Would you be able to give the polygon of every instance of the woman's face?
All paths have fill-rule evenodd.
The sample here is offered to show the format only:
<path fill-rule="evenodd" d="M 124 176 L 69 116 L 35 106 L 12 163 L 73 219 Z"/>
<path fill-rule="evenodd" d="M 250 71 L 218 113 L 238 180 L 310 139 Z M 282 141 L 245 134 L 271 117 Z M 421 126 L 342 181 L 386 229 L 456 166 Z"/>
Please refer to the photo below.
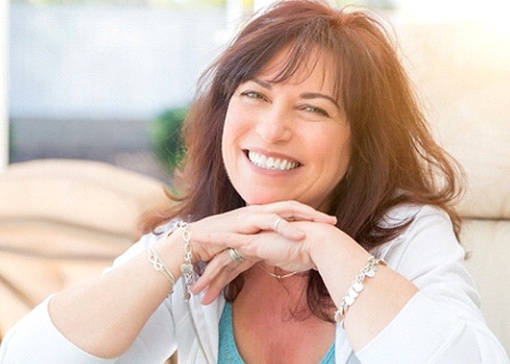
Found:
<path fill-rule="evenodd" d="M 272 82 L 286 58 L 286 52 L 280 52 L 256 77 L 239 85 L 230 100 L 226 116 L 222 142 L 222 154 L 226 170 L 232 184 L 247 204 L 263 204 L 285 200 L 296 200 L 316 208 L 326 209 L 328 197 L 345 174 L 349 165 L 350 153 L 351 128 L 334 96 L 334 75 L 327 66 L 326 59 L 319 60 L 311 70 L 309 64 L 303 64 L 298 72 L 284 83 L 276 83 Z"/>

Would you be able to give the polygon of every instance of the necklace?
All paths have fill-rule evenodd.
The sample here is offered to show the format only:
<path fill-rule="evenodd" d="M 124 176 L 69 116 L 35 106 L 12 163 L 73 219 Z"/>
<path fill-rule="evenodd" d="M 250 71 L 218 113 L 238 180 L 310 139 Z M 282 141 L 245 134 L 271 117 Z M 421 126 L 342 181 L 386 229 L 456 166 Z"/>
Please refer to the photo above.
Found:
<path fill-rule="evenodd" d="M 289 277 L 290 277 L 298 273 L 297 271 L 296 271 L 281 275 L 273 273 L 264 268 L 262 265 L 258 264 L 256 265 L 266 273 L 274 278 L 278 279 L 279 280 Z"/>

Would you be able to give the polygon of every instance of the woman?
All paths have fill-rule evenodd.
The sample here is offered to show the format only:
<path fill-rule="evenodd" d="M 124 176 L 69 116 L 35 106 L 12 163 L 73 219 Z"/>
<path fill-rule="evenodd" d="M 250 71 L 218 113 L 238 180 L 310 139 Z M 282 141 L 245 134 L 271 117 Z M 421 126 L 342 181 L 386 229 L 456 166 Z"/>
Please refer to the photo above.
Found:
<path fill-rule="evenodd" d="M 338 11 L 322 3 L 300 0 L 279 3 L 251 21 L 207 73 L 186 124 L 187 160 L 184 170 L 185 193 L 173 208 L 145 221 L 150 232 L 118 259 L 110 271 L 90 282 L 52 296 L 13 328 L 1 348 L 1 362 L 160 363 L 178 349 L 180 363 L 390 363 L 473 362 L 500 363 L 508 361 L 503 349 L 486 326 L 477 305 L 478 295 L 463 263 L 464 253 L 456 238 L 460 222 L 451 205 L 458 192 L 454 164 L 431 138 L 395 52 L 378 22 L 364 13 Z"/>

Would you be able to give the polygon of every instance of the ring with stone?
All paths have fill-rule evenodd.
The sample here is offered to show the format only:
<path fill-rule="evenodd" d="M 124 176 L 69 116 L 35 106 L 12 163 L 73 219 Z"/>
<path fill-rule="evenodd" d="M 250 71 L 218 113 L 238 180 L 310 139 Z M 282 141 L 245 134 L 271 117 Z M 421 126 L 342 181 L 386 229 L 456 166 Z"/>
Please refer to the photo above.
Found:
<path fill-rule="evenodd" d="M 231 259 L 235 262 L 239 262 L 244 260 L 245 259 L 236 249 L 232 248 L 228 248 L 227 251 Z"/>

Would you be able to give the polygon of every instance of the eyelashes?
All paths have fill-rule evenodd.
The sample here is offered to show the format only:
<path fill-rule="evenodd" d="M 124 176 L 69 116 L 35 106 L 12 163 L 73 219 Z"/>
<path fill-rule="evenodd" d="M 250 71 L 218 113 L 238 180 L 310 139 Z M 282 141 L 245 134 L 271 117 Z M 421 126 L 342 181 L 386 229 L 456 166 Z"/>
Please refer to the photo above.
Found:
<path fill-rule="evenodd" d="M 246 97 L 254 99 L 267 100 L 267 97 L 266 97 L 262 94 L 256 91 L 247 90 L 240 93 L 240 95 Z"/>
<path fill-rule="evenodd" d="M 314 106 L 310 105 L 306 105 L 302 107 L 303 110 L 308 112 L 315 113 L 327 117 L 329 117 L 329 114 L 324 109 Z"/>

